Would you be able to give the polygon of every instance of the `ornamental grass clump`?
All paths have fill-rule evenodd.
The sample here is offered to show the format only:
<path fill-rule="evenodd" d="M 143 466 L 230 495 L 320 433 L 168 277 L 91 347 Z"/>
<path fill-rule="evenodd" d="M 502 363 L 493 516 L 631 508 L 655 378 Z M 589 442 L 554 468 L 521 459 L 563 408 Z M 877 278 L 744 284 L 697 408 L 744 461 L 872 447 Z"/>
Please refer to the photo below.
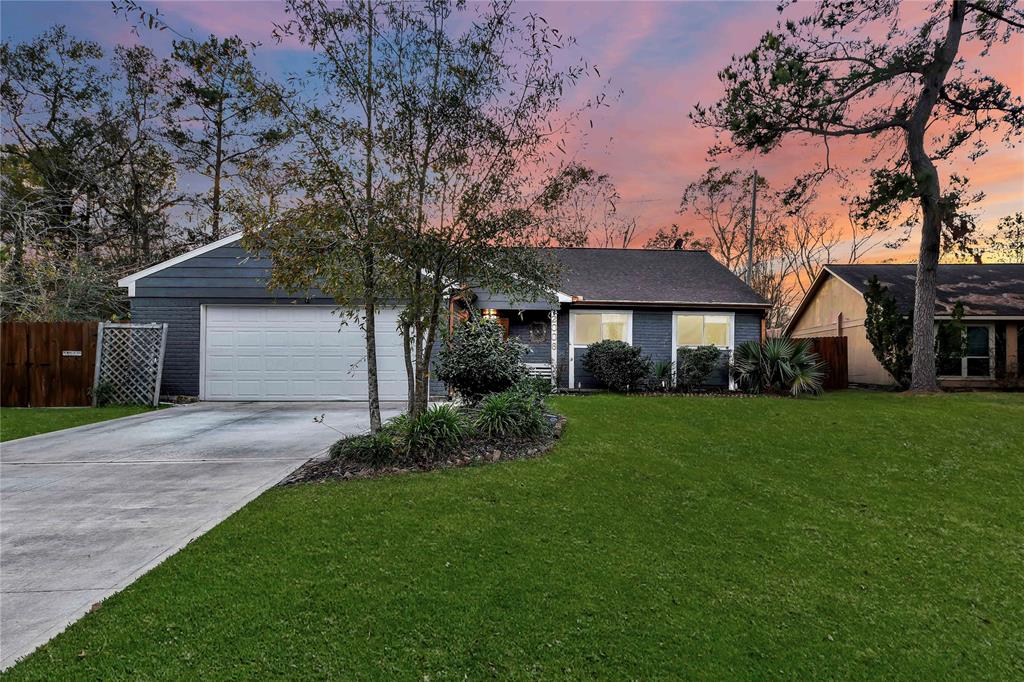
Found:
<path fill-rule="evenodd" d="M 489 439 L 500 438 L 525 438 L 541 435 L 548 426 L 544 411 L 544 396 L 538 391 L 538 387 L 528 382 L 522 382 L 507 391 L 487 396 L 478 405 L 473 424 L 479 433 Z"/>
<path fill-rule="evenodd" d="M 396 443 L 393 434 L 382 429 L 375 434 L 367 434 L 354 436 L 342 439 L 333 444 L 329 451 L 330 458 L 334 459 L 375 468 L 394 465 L 400 463 L 401 457 Z"/>
<path fill-rule="evenodd" d="M 451 403 L 445 403 L 432 406 L 414 418 L 407 418 L 402 425 L 403 449 L 410 460 L 422 465 L 430 464 L 443 459 L 451 454 L 468 438 L 472 435 L 472 425 L 460 409 Z"/>

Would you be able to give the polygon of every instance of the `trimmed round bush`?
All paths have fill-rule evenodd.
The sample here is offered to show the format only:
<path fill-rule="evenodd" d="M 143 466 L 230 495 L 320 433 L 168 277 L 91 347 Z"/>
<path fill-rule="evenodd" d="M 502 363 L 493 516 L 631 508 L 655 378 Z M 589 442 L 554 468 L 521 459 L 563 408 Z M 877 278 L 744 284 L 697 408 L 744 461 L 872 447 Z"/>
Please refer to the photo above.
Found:
<path fill-rule="evenodd" d="M 705 384 L 707 379 L 721 360 L 721 352 L 717 347 L 708 345 L 691 348 L 680 348 L 678 354 L 676 380 L 679 388 L 686 390 L 697 388 Z"/>
<path fill-rule="evenodd" d="M 520 342 L 514 338 L 506 339 L 503 328 L 494 321 L 486 319 L 474 319 L 457 324 L 453 332 L 439 350 L 435 375 L 451 389 L 467 400 L 474 402 L 486 394 L 500 392 L 512 386 L 525 377 L 526 369 L 522 359 L 528 349 Z"/>
<path fill-rule="evenodd" d="M 622 392 L 646 389 L 653 367 L 651 360 L 642 354 L 642 349 L 618 340 L 603 340 L 589 345 L 583 358 L 583 366 L 592 373 L 599 383 L 613 391 Z"/>

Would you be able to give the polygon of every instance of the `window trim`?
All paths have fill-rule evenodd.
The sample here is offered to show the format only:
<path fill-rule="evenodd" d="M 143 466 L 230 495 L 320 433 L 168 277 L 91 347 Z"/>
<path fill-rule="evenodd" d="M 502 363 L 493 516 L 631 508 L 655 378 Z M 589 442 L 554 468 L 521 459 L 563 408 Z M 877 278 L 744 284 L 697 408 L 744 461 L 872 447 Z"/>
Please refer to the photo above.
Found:
<path fill-rule="evenodd" d="M 729 366 L 732 366 L 732 352 L 735 348 L 735 341 L 736 315 L 735 311 L 707 310 L 688 310 L 684 311 L 673 311 L 672 318 L 671 345 L 671 368 L 672 386 L 676 385 L 678 348 L 694 348 L 698 345 L 688 344 L 678 345 L 678 318 L 683 317 L 697 317 L 716 316 L 729 318 L 728 344 L 719 348 L 730 351 L 729 360 Z M 728 379 L 729 390 L 735 390 L 735 384 L 730 371 Z"/>
<path fill-rule="evenodd" d="M 938 379 L 977 381 L 989 381 L 995 379 L 995 345 L 996 341 L 995 334 L 995 324 L 991 323 L 980 323 L 964 322 L 964 335 L 966 336 L 968 329 L 972 327 L 982 327 L 988 329 L 988 344 L 989 374 L 985 376 L 969 376 L 967 373 L 967 360 L 970 358 L 980 358 L 985 356 L 975 355 L 965 355 L 960 358 L 961 362 L 961 373 L 956 375 L 935 373 Z"/>
<path fill-rule="evenodd" d="M 588 344 L 575 344 L 576 314 L 623 314 L 627 317 L 625 342 L 633 346 L 633 309 L 608 309 L 604 308 L 596 309 L 582 308 L 582 309 L 569 309 L 568 350 L 568 385 L 570 389 L 575 389 L 575 352 L 577 348 L 586 348 Z"/>

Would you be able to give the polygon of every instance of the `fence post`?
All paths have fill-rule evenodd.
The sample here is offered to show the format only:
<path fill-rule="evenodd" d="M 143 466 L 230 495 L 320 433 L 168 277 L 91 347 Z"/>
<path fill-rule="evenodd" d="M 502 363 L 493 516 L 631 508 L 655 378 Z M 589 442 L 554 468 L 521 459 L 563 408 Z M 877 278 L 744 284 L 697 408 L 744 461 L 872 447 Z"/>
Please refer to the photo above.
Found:
<path fill-rule="evenodd" d="M 97 406 L 97 392 L 101 369 L 101 362 L 103 350 L 103 342 L 105 322 L 99 322 L 97 332 L 97 341 L 95 363 L 94 377 L 91 400 L 93 408 Z"/>
<path fill-rule="evenodd" d="M 162 368 L 167 338 L 168 324 L 163 322 L 162 326 L 160 346 L 157 358 L 157 363 L 153 402 L 154 407 L 159 406 L 159 399 L 162 376 Z"/>

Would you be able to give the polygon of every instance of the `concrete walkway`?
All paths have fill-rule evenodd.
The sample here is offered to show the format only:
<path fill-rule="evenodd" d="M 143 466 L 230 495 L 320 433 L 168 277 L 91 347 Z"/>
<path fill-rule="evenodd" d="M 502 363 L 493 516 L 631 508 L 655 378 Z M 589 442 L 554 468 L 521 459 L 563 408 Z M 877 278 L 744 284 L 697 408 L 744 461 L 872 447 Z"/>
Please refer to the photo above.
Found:
<path fill-rule="evenodd" d="M 365 403 L 207 403 L 178 407 L 9 442 L 0 447 L 0 670 L 8 667 L 85 614 L 93 604 L 118 591 L 276 483 L 309 458 L 321 454 L 340 435 L 311 419 L 325 413 L 327 425 L 351 435 L 369 427 Z M 386 417 L 399 413 L 401 405 L 386 405 Z"/>

